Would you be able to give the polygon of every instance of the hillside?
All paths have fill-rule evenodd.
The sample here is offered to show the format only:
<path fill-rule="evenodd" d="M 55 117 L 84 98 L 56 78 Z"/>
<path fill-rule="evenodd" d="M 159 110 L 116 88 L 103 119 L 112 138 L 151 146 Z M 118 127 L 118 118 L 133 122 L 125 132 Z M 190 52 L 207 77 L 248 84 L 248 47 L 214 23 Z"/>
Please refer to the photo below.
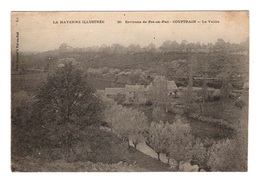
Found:
<path fill-rule="evenodd" d="M 115 134 L 108 132 L 102 131 L 95 127 L 90 127 L 85 130 L 86 134 L 85 141 L 80 145 L 74 145 L 74 154 L 70 162 L 64 160 L 62 156 L 65 151 L 60 149 L 54 148 L 50 149 L 50 148 L 43 149 L 43 151 L 35 156 L 30 156 L 22 157 L 12 156 L 12 170 L 20 172 L 27 171 L 33 172 L 44 171 L 57 171 L 61 172 L 66 171 L 169 171 L 169 166 L 155 159 L 148 156 L 133 148 L 128 148 L 127 143 L 118 138 Z"/>
<path fill-rule="evenodd" d="M 141 69 L 154 71 L 158 69 L 158 66 L 162 66 L 168 62 L 183 60 L 190 60 L 194 56 L 196 56 L 198 60 L 205 61 L 209 61 L 213 65 L 216 71 L 219 67 L 214 65 L 222 63 L 221 61 L 226 60 L 236 60 L 238 64 L 241 64 L 241 71 L 247 74 L 248 68 L 248 59 L 246 55 L 236 54 L 205 53 L 183 52 L 153 52 L 127 53 L 117 53 L 91 52 L 59 52 L 57 49 L 52 51 L 45 52 L 34 54 L 21 54 L 20 56 L 21 62 L 24 62 L 26 68 L 39 67 L 43 67 L 47 69 L 56 64 L 59 59 L 66 58 L 73 58 L 80 63 L 83 69 L 91 67 L 92 68 L 100 68 L 104 67 L 124 69 L 134 69 L 141 68 Z M 12 57 L 12 62 L 14 62 L 15 56 Z M 185 62 L 183 65 L 185 66 Z"/>

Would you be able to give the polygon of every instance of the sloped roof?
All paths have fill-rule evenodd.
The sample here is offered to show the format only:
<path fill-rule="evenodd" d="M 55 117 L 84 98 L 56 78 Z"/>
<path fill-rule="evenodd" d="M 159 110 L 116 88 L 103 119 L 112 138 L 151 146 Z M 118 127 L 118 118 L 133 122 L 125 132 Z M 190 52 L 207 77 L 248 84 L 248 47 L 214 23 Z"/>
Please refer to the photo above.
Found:
<path fill-rule="evenodd" d="M 170 90 L 178 90 L 178 88 L 175 82 L 176 81 L 167 81 L 167 89 Z"/>
<path fill-rule="evenodd" d="M 125 91 L 128 92 L 132 92 L 145 91 L 145 86 L 143 85 L 125 85 Z"/>
<path fill-rule="evenodd" d="M 151 83 L 146 87 L 145 91 L 152 91 L 152 83 Z"/>
<path fill-rule="evenodd" d="M 146 87 L 146 91 L 151 91 L 153 88 L 153 84 L 157 82 L 164 82 L 166 81 L 166 77 L 164 76 L 156 76 L 152 82 Z M 174 90 L 178 90 L 178 88 L 175 82 L 176 81 L 167 81 L 167 89 L 170 91 Z"/>
<path fill-rule="evenodd" d="M 124 94 L 125 92 L 125 88 L 105 88 L 105 95 L 109 95 Z"/>
<path fill-rule="evenodd" d="M 166 77 L 164 76 L 155 76 L 154 80 L 153 81 L 153 82 L 166 81 Z"/>

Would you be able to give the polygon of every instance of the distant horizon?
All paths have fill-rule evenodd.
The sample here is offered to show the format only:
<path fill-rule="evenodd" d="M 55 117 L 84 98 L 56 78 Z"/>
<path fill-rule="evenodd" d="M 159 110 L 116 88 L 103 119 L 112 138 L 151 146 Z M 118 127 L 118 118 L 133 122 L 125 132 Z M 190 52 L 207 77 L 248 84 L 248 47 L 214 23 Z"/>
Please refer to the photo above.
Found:
<path fill-rule="evenodd" d="M 214 43 L 220 38 L 227 42 L 238 43 L 245 41 L 249 36 L 249 24 L 247 11 L 230 11 L 216 12 L 203 11 L 199 12 L 12 12 L 12 30 L 11 34 L 12 40 L 12 48 L 14 50 L 19 37 L 19 51 L 32 51 L 39 52 L 50 51 L 58 48 L 63 42 L 73 47 L 84 47 L 118 44 L 123 45 L 127 47 L 131 44 L 138 44 L 142 47 L 149 45 L 151 43 L 155 44 L 157 47 L 167 40 L 179 42 L 186 39 L 189 43 Z M 18 38 L 15 37 L 17 32 L 19 33 Z M 147 22 L 145 23 L 135 23 L 137 22 Z M 193 23 L 195 21 L 198 23 Z"/>
<path fill-rule="evenodd" d="M 60 43 L 60 45 L 55 48 L 54 49 L 44 50 L 20 50 L 20 52 L 34 52 L 39 53 L 46 52 L 50 51 L 59 50 L 59 48 L 61 44 L 66 44 L 71 47 L 74 48 L 84 49 L 85 48 L 98 47 L 100 48 L 101 46 L 106 45 L 107 47 L 111 47 L 114 44 L 118 44 L 122 45 L 127 48 L 128 47 L 131 45 L 140 45 L 140 48 L 144 48 L 150 45 L 151 43 L 152 45 L 152 42 L 142 46 L 140 44 L 136 43 L 131 43 L 127 45 L 119 44 L 121 43 L 106 44 L 102 43 L 98 45 L 97 43 L 97 45 L 93 45 L 82 47 L 74 47 L 69 44 L 70 43 L 62 42 L 64 43 Z M 197 44 L 195 43 L 200 43 L 202 46 L 203 44 L 207 45 L 211 43 L 214 45 L 217 41 L 217 40 L 213 42 L 203 42 L 203 43 L 198 41 L 196 42 L 190 42 L 187 40 L 185 41 L 189 42 L 186 44 L 192 43 Z M 226 41 L 223 39 L 225 42 L 226 43 L 235 44 L 239 44 L 247 41 L 247 40 L 239 42 L 232 42 Z M 175 40 L 166 40 L 166 41 L 170 41 L 172 42 L 176 41 L 179 44 L 181 44 L 181 41 L 184 41 L 182 40 L 179 42 Z M 155 48 L 159 48 L 165 41 L 159 45 L 157 45 L 153 44 L 157 47 Z M 218 38 L 221 39 L 223 38 Z M 12 52 L 14 51 L 13 49 Z"/>

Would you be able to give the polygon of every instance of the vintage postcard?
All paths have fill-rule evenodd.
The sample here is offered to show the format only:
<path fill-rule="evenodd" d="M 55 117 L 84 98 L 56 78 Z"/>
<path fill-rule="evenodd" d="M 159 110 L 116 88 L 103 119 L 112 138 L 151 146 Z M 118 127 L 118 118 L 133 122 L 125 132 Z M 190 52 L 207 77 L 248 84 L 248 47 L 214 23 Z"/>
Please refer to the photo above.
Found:
<path fill-rule="evenodd" d="M 217 172 L 246 172 L 248 153 L 248 102 L 249 80 L 249 11 L 156 11 L 152 12 L 11 12 L 11 170 L 17 172 Z"/>

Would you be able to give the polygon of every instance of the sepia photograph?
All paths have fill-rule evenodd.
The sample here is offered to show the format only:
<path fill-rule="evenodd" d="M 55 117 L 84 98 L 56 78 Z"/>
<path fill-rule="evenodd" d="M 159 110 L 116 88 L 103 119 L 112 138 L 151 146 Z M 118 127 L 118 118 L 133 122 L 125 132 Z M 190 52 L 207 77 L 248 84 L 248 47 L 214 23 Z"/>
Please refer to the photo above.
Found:
<path fill-rule="evenodd" d="M 11 123 L 11 172 L 248 172 L 248 127 L 249 95 L 249 11 L 98 11 L 78 11 L 47 11 L 43 12 L 13 11 L 11 15 Z"/>

